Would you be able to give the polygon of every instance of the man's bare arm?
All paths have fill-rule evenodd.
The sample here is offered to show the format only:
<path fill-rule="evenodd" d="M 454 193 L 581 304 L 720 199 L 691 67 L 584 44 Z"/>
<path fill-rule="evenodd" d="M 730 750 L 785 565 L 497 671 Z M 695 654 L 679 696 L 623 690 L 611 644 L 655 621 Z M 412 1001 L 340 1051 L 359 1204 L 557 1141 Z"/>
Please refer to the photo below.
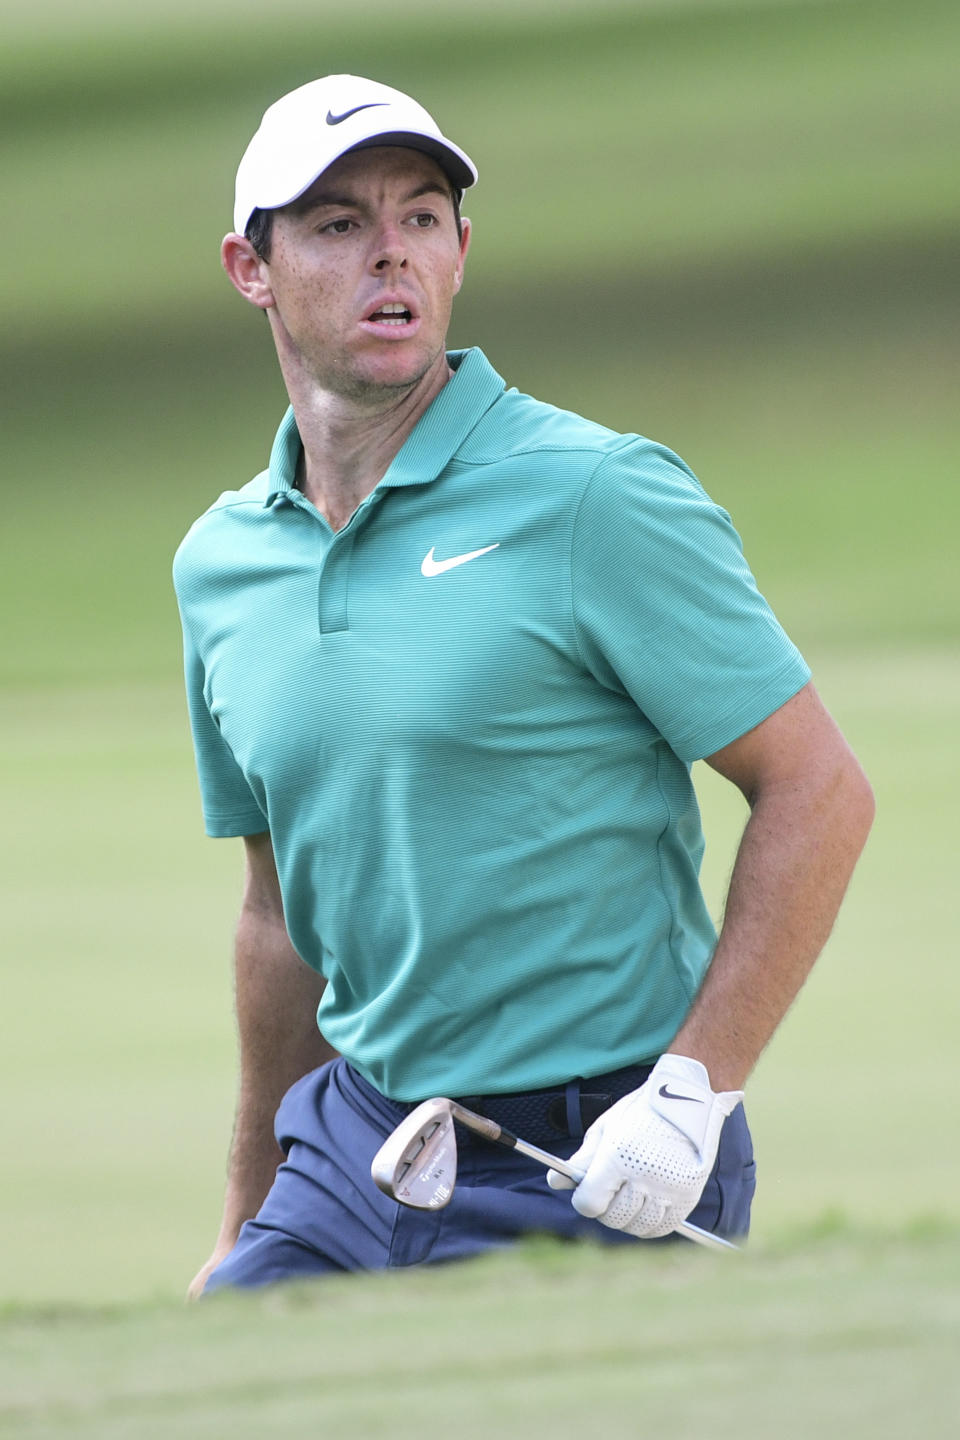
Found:
<path fill-rule="evenodd" d="M 858 764 L 810 685 L 756 728 L 708 759 L 712 766 L 741 789 L 751 807 L 730 885 L 725 918 L 714 958 L 685 1022 L 645 1084 L 618 1102 L 590 1127 L 571 1163 L 586 1173 L 571 1198 L 579 1213 L 642 1239 L 669 1234 L 697 1203 L 714 1162 L 723 1122 L 739 1099 L 744 1081 L 801 987 L 829 933 L 873 816 L 873 794 Z M 570 1183 L 553 1170 L 547 1181 L 558 1190 Z"/>
<path fill-rule="evenodd" d="M 707 759 L 709 764 L 742 791 L 751 808 L 733 871 L 719 943 L 703 985 L 669 1050 L 701 1061 L 706 1067 L 714 1090 L 739 1090 L 794 999 L 829 935 L 874 815 L 873 794 L 863 772 L 811 684 L 755 729 Z"/>
<path fill-rule="evenodd" d="M 267 1194 L 283 1156 L 275 1142 L 272 1123 L 281 1100 L 289 1085 L 336 1054 L 324 1041 L 316 1026 L 316 1011 L 325 980 L 307 966 L 294 951 L 287 935 L 271 839 L 267 833 L 245 838 L 246 883 L 236 937 L 236 1003 L 240 1066 L 239 1091 L 221 1228 L 213 1253 L 189 1286 L 189 1298 L 198 1298 L 211 1271 L 233 1248 L 244 1220 L 255 1216 Z"/>

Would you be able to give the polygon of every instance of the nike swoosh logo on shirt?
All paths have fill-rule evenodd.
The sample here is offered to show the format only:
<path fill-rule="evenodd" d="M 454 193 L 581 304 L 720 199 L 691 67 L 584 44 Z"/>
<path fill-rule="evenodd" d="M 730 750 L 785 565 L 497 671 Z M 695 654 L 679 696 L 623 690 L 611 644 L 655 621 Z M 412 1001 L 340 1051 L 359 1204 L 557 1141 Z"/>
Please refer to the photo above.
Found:
<path fill-rule="evenodd" d="M 435 559 L 435 546 L 431 548 L 421 563 L 421 572 L 424 577 L 431 577 L 444 573 L 466 563 L 499 547 L 500 541 L 491 545 L 444 560 L 439 561 Z"/>
<path fill-rule="evenodd" d="M 338 115 L 334 115 L 329 109 L 326 116 L 326 123 L 330 126 L 334 126 L 338 125 L 357 113 L 368 108 L 375 108 L 382 107 L 387 102 L 367 102 L 369 103 L 359 105 L 349 110 Z"/>

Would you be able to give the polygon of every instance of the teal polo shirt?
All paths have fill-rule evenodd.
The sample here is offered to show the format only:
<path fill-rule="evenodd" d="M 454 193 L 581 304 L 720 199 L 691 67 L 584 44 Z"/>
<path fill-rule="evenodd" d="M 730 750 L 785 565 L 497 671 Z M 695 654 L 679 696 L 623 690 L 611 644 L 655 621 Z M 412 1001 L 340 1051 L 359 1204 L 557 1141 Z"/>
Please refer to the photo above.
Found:
<path fill-rule="evenodd" d="M 758 592 L 732 525 L 677 456 L 640 436 L 618 434 L 509 389 L 477 349 L 451 355 L 455 374 L 424 414 L 376 488 L 336 534 L 294 485 L 301 445 L 292 411 L 282 421 L 266 473 L 218 500 L 188 532 L 174 563 L 185 637 L 187 688 L 207 831 L 216 837 L 271 831 L 292 945 L 328 981 L 317 1019 L 327 1039 L 380 1091 L 398 1100 L 526 1090 L 656 1057 L 673 1039 L 709 963 L 716 937 L 697 881 L 703 841 L 689 767 L 761 722 L 807 682 L 809 671 Z"/>

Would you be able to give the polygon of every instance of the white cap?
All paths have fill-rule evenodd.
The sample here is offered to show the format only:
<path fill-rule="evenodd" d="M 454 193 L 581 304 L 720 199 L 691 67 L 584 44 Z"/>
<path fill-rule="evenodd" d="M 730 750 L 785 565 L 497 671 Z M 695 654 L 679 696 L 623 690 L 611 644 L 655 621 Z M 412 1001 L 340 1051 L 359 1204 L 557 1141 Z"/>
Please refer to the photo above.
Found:
<path fill-rule="evenodd" d="M 476 181 L 477 170 L 467 155 L 444 136 L 428 112 L 404 93 L 364 78 L 336 74 L 310 82 L 284 96 L 268 108 L 239 165 L 236 179 L 234 231 L 243 235 L 254 209 L 276 209 L 296 199 L 336 160 L 349 150 L 377 145 L 396 145 L 421 150 L 434 158 L 460 193 Z"/>

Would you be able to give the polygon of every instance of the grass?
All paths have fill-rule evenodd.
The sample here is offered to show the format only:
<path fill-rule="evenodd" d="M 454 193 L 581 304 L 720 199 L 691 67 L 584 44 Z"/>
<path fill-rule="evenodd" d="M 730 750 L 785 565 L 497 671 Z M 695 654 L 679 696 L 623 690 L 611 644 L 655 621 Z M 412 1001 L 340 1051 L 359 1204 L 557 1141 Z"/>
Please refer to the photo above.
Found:
<path fill-rule="evenodd" d="M 690 1251 L 609 1253 L 542 1242 L 453 1269 L 363 1277 L 215 1301 L 189 1312 L 169 1305 L 10 1313 L 1 1323 L 0 1432 L 26 1440 L 180 1437 L 259 1437 L 280 1426 L 288 1435 L 413 1436 L 449 1424 L 462 1436 L 580 1436 L 587 1427 L 612 1438 L 659 1432 L 674 1439 L 805 1440 L 900 1440 L 909 1433 L 945 1440 L 952 1434 L 960 1392 L 952 1357 L 960 1311 L 960 1236 L 931 1228 L 924 1233 L 808 1236 L 731 1261 Z"/>

